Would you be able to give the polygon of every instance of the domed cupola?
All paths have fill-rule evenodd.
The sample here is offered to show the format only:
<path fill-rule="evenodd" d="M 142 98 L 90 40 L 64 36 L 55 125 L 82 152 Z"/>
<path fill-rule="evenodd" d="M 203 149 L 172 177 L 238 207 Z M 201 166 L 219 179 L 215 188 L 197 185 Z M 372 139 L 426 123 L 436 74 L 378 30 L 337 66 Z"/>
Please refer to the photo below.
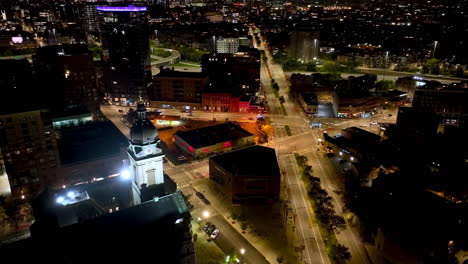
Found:
<path fill-rule="evenodd" d="M 155 143 L 158 139 L 158 134 L 157 130 L 146 117 L 146 107 L 142 104 L 138 104 L 137 109 L 138 118 L 132 127 L 130 131 L 130 140 L 133 145 L 145 145 Z"/>

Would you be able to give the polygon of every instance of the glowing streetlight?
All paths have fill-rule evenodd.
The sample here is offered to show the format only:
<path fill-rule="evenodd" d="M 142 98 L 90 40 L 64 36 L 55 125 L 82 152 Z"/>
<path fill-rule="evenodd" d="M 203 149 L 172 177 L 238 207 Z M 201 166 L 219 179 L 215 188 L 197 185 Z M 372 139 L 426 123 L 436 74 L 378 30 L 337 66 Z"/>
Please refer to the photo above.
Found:
<path fill-rule="evenodd" d="M 246 249 L 242 248 L 241 247 L 240 252 L 243 256 L 245 254 L 245 250 Z"/>
<path fill-rule="evenodd" d="M 202 213 L 204 218 L 208 218 L 210 216 L 209 212 L 205 210 L 206 211 L 202 211 L 204 212 Z"/>
<path fill-rule="evenodd" d="M 65 200 L 64 197 L 60 196 L 56 199 L 56 201 L 57 203 L 62 204 L 64 201 Z"/>
<path fill-rule="evenodd" d="M 130 177 L 131 175 L 129 170 L 125 169 L 123 170 L 122 170 L 120 174 L 123 179 L 125 180 L 130 179 Z"/>

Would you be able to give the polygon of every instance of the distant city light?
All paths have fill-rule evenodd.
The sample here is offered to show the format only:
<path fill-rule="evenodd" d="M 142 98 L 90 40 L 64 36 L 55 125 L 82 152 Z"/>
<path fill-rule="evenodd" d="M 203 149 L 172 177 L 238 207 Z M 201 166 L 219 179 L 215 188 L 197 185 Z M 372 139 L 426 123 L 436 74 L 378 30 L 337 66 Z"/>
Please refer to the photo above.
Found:
<path fill-rule="evenodd" d="M 147 7 L 141 7 L 131 6 L 131 5 L 126 7 L 108 6 L 99 6 L 96 8 L 98 11 L 109 12 L 136 12 L 147 11 Z"/>

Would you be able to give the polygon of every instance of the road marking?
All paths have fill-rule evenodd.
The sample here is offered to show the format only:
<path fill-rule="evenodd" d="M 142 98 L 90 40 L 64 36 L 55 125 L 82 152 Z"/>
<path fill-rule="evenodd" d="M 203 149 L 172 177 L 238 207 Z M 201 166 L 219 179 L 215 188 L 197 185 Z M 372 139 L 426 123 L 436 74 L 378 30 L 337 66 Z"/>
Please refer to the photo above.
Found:
<path fill-rule="evenodd" d="M 289 158 L 293 168 L 296 180 L 299 182 L 302 179 L 299 179 L 298 174 L 297 163 L 296 165 L 295 156 L 293 161 L 291 155 Z M 318 249 L 322 263 L 325 263 L 323 258 L 319 243 L 318 242 L 317 236 L 315 231 L 314 228 L 311 228 L 314 235 L 315 239 Z M 303 203 L 307 208 L 309 208 L 306 203 L 303 192 L 302 191 L 301 185 L 299 189 L 300 190 Z M 310 220 L 311 218 L 309 212 L 309 210 L 306 210 L 307 215 Z M 320 238 L 322 241 L 323 243 L 320 232 L 319 231 Z M 310 202 L 309 205 L 310 207 Z M 310 255 L 309 258 L 310 260 Z"/>
<path fill-rule="evenodd" d="M 188 184 L 180 185 L 177 184 L 177 189 L 180 189 L 178 190 L 183 189 L 191 186 L 191 185 L 189 182 Z"/>

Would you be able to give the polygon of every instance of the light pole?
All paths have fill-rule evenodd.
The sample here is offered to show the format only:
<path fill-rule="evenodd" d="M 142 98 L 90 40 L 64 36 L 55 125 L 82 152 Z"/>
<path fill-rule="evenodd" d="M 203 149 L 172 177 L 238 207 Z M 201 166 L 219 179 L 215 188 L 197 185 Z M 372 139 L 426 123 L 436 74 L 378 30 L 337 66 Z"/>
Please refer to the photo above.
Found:
<path fill-rule="evenodd" d="M 432 57 L 435 58 L 435 54 L 438 43 L 438 41 L 434 41 L 434 48 L 433 52 Z"/>

